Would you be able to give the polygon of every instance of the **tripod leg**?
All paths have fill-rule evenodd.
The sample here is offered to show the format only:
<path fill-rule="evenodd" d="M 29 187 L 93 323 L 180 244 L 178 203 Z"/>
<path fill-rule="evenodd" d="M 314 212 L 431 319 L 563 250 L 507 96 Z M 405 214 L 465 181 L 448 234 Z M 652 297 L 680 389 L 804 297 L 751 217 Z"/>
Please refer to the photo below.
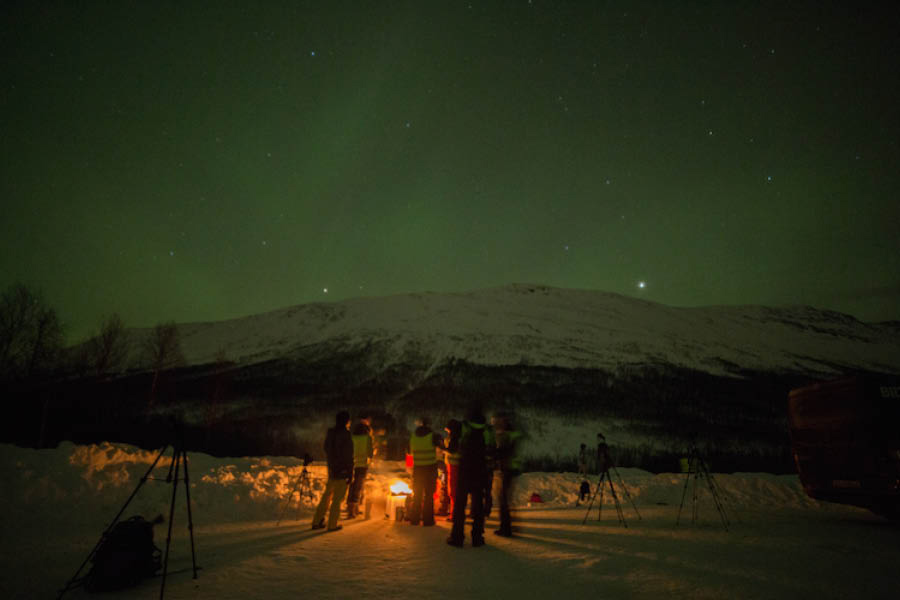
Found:
<path fill-rule="evenodd" d="M 110 524 L 104 531 L 99 540 L 78 569 L 73 577 L 69 580 L 64 588 L 59 593 L 56 600 L 59 600 L 68 590 L 72 589 L 81 572 L 87 564 L 94 556 L 102 543 L 107 537 L 110 532 L 117 523 L 127 507 L 147 480 L 152 472 L 167 449 L 168 445 L 162 447 L 159 453 L 139 482 L 137 486 L 116 515 Z"/>
<path fill-rule="evenodd" d="M 682 513 L 684 503 L 689 483 L 691 478 L 691 473 L 690 462 L 689 460 L 688 472 L 686 475 L 685 484 L 683 490 L 682 497 L 676 521 L 676 525 L 678 525 L 680 521 L 680 517 Z"/>
<path fill-rule="evenodd" d="M 707 466 L 704 463 L 703 467 L 707 483 L 716 508 L 719 513 L 721 519 L 726 530 L 728 530 L 729 522 L 717 491 L 716 486 L 709 471 Z"/>
<path fill-rule="evenodd" d="M 173 460 L 175 461 L 173 485 L 172 497 L 171 501 L 165 555 L 163 565 L 163 571 L 160 592 L 160 600 L 163 600 L 166 580 L 170 546 L 172 534 L 175 504 L 178 480 L 180 461 L 179 451 L 176 449 Z"/>
<path fill-rule="evenodd" d="M 695 465 L 695 470 L 693 480 L 692 492 L 693 496 L 692 503 L 692 524 L 696 523 L 697 518 L 698 514 L 697 497 L 697 482 L 699 475 L 699 470 Z"/>
<path fill-rule="evenodd" d="M 278 526 L 283 518 L 292 500 L 298 486 L 300 482 L 300 478 L 298 477 L 288 496 L 286 501 L 281 511 L 278 519 L 275 526 Z"/>
<path fill-rule="evenodd" d="M 629 501 L 634 509 L 640 521 L 642 518 L 637 508 L 635 503 L 627 489 L 623 479 L 615 466 L 614 465 L 614 469 L 620 482 L 621 487 L 624 491 L 626 497 Z"/>
<path fill-rule="evenodd" d="M 598 505 L 598 521 L 600 521 L 602 517 L 603 495 L 604 495 L 603 484 L 604 478 L 607 473 L 603 473 L 598 484 L 600 491 L 600 501 Z"/>
<path fill-rule="evenodd" d="M 186 451 L 182 448 L 182 461 L 184 465 L 184 478 L 187 504 L 188 522 L 188 527 L 190 534 L 193 572 L 193 578 L 197 580 L 197 569 L 194 539 L 193 525 L 190 492 L 190 487 L 188 467 L 188 461 Z"/>
<path fill-rule="evenodd" d="M 617 513 L 618 520 L 627 528 L 627 524 L 625 520 L 623 511 L 614 488 L 614 485 L 611 477 L 607 477 L 609 484 L 614 503 Z"/>
<path fill-rule="evenodd" d="M 733 507 L 728 501 L 728 497 L 722 489 L 717 480 L 710 474 L 710 480 L 716 493 L 716 496 L 723 512 L 725 513 L 726 505 Z M 732 512 L 735 521 L 740 523 L 740 520 L 735 512 Z M 729 524 L 732 522 L 729 518 Z"/>

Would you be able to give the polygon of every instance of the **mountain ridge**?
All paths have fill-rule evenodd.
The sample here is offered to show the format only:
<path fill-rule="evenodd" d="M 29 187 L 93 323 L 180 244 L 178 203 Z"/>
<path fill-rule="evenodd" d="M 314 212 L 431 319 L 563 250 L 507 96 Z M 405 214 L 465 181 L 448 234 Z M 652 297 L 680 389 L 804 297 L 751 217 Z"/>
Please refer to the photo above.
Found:
<path fill-rule="evenodd" d="M 603 291 L 565 289 L 533 284 L 513 284 L 469 292 L 453 293 L 426 292 L 298 305 L 226 321 L 178 324 L 183 350 L 189 365 L 210 364 L 223 355 L 243 366 L 277 358 L 322 359 L 330 352 L 378 346 L 380 355 L 372 359 L 383 368 L 412 359 L 435 366 L 453 358 L 485 365 L 525 365 L 613 370 L 620 364 L 661 363 L 718 375 L 741 377 L 741 371 L 796 373 L 825 377 L 852 371 L 900 373 L 900 343 L 893 323 L 864 323 L 847 314 L 805 306 L 773 307 L 754 305 L 735 306 L 675 307 Z M 139 338 L 150 330 L 133 330 Z"/>

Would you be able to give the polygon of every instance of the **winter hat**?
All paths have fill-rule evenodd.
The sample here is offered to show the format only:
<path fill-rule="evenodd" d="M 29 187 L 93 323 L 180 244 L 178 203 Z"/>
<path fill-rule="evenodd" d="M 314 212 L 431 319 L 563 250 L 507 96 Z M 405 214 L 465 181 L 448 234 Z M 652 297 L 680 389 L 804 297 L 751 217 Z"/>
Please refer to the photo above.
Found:
<path fill-rule="evenodd" d="M 335 421 L 336 426 L 341 427 L 345 426 L 350 420 L 350 414 L 346 411 L 341 411 L 336 414 Z"/>

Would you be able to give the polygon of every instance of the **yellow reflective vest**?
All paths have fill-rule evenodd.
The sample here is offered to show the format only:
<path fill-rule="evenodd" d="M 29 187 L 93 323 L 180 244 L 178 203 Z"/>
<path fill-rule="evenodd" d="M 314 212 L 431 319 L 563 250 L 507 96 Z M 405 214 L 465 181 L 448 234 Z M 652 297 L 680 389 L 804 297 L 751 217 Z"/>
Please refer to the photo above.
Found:
<path fill-rule="evenodd" d="M 501 470 L 506 471 L 513 471 L 517 472 L 521 471 L 522 465 L 518 446 L 523 434 L 519 431 L 515 430 L 509 431 L 496 432 L 497 451 Z"/>
<path fill-rule="evenodd" d="M 371 436 L 367 434 L 356 434 L 352 436 L 354 451 L 354 468 L 366 467 L 372 454 L 372 445 Z"/>
<path fill-rule="evenodd" d="M 413 433 L 410 439 L 410 447 L 413 458 L 413 463 L 414 467 L 434 465 L 437 462 L 435 448 L 433 441 L 434 432 L 430 431 L 425 436 L 418 436 Z"/>

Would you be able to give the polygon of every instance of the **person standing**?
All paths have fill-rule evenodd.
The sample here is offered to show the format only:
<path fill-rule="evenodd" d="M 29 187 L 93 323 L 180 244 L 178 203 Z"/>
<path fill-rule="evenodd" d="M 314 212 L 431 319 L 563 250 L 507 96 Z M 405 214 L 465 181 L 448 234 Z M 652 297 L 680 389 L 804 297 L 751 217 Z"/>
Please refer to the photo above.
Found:
<path fill-rule="evenodd" d="M 521 472 L 521 462 L 519 454 L 519 444 L 523 434 L 514 428 L 512 417 L 508 415 L 502 415 L 497 421 L 495 431 L 497 455 L 501 476 L 500 507 L 500 527 L 494 533 L 499 536 L 512 537 L 511 516 L 509 501 L 513 486 L 514 480 Z"/>
<path fill-rule="evenodd" d="M 464 529 L 468 497 L 471 496 L 473 520 L 471 534 L 473 547 L 483 546 L 485 542 L 483 537 L 484 527 L 483 496 L 486 474 L 486 429 L 484 416 L 479 408 L 473 408 L 469 413 L 466 420 L 462 423 L 459 441 L 459 472 L 453 514 L 453 525 L 447 544 L 462 548 L 464 540 Z"/>
<path fill-rule="evenodd" d="M 497 467 L 497 450 L 493 420 L 492 417 L 492 422 L 485 425 L 485 473 L 483 497 L 483 510 L 485 519 L 490 517 L 493 505 L 493 483 L 495 470 Z"/>
<path fill-rule="evenodd" d="M 578 457 L 578 474 L 585 476 L 588 474 L 588 469 L 587 465 L 588 461 L 588 452 L 587 447 L 585 443 L 581 443 L 579 452 Z"/>
<path fill-rule="evenodd" d="M 455 503 L 455 494 L 458 486 L 459 464 L 459 440 L 461 433 L 461 423 L 455 419 L 450 419 L 444 429 L 446 433 L 444 444 L 444 460 L 446 469 L 446 481 L 447 491 L 449 498 L 449 514 L 448 521 L 452 521 Z"/>
<path fill-rule="evenodd" d="M 324 514 L 329 511 L 327 531 L 335 531 L 343 528 L 338 523 L 341 505 L 353 472 L 353 441 L 349 430 L 350 422 L 349 412 L 341 411 L 335 416 L 335 426 L 327 431 L 324 447 L 327 459 L 328 471 L 328 480 L 324 492 L 316 509 L 312 524 L 313 529 L 325 528 Z"/>
<path fill-rule="evenodd" d="M 410 437 L 409 446 L 409 453 L 413 459 L 413 491 L 412 506 L 409 513 L 409 520 L 412 525 L 418 525 L 421 520 L 423 526 L 435 526 L 434 511 L 434 495 L 436 486 L 437 470 L 437 457 L 436 450 L 442 446 L 443 439 L 430 429 L 430 420 L 424 417 L 417 420 L 417 427 Z"/>
<path fill-rule="evenodd" d="M 347 506 L 348 518 L 355 518 L 359 513 L 359 506 L 366 476 L 369 465 L 374 455 L 374 447 L 370 422 L 370 417 L 360 417 L 360 422 L 355 425 L 352 432 L 353 449 L 353 474 L 348 493 Z"/>

